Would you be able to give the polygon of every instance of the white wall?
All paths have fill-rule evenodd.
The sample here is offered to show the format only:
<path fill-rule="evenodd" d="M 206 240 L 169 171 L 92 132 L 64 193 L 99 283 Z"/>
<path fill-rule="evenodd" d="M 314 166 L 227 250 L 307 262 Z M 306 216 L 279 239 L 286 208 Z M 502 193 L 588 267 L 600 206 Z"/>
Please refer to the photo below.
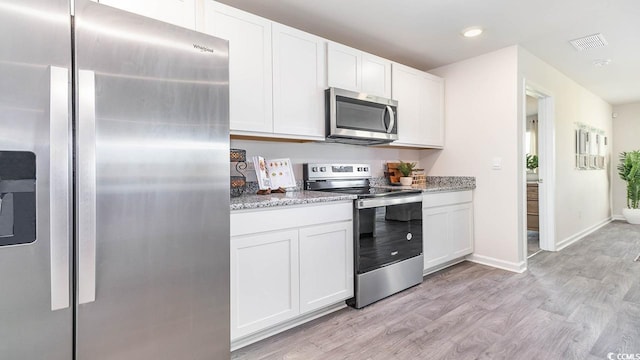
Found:
<path fill-rule="evenodd" d="M 446 127 L 445 149 L 441 151 L 431 151 L 423 153 L 422 162 L 430 175 L 461 175 L 475 176 L 477 188 L 474 192 L 475 230 L 475 247 L 474 258 L 479 261 L 519 271 L 525 263 L 519 258 L 518 229 L 518 128 L 517 47 L 513 46 L 429 71 L 445 79 L 445 105 Z M 501 159 L 502 169 L 494 170 L 492 165 L 495 158 Z"/>
<path fill-rule="evenodd" d="M 612 147 L 610 147 L 612 176 L 612 212 L 615 217 L 622 217 L 622 208 L 626 208 L 626 183 L 618 177 L 616 168 L 618 164 L 618 154 L 625 151 L 640 150 L 640 103 L 633 103 L 624 105 L 614 106 L 613 111 L 617 116 L 613 121 L 613 140 Z"/>
<path fill-rule="evenodd" d="M 556 246 L 561 247 L 577 239 L 581 235 L 610 218 L 610 170 L 577 170 L 575 164 L 575 122 L 583 123 L 605 131 L 610 140 L 612 134 L 611 105 L 587 90 L 568 77 L 522 48 L 518 48 L 520 80 L 532 84 L 553 96 L 554 100 L 556 168 L 555 199 Z M 607 167 L 615 166 L 615 162 L 608 162 Z M 617 141 L 613 135 L 613 142 Z"/>
<path fill-rule="evenodd" d="M 293 164 L 296 180 L 302 180 L 302 164 L 323 162 L 334 163 L 366 163 L 372 165 L 372 176 L 383 176 L 383 169 L 382 164 L 388 161 L 420 161 L 420 150 L 388 148 L 331 143 L 314 142 L 304 143 L 260 141 L 248 140 L 231 140 L 231 148 L 239 148 L 247 150 L 248 160 L 251 156 L 260 155 L 268 159 L 279 158 L 290 158 Z M 247 177 L 249 181 L 255 180 L 255 174 L 248 172 Z"/>
<path fill-rule="evenodd" d="M 512 46 L 497 51 L 431 70 L 435 74 L 445 79 L 446 142 L 444 151 L 424 151 L 421 160 L 429 175 L 470 175 L 476 177 L 477 187 L 474 193 L 475 219 L 475 250 L 472 260 L 515 270 L 522 270 L 526 263 L 524 248 L 524 218 L 525 168 L 523 152 L 525 113 L 524 79 L 549 92 L 554 98 L 556 169 L 555 238 L 559 247 L 577 238 L 586 231 L 610 218 L 610 179 L 608 170 L 575 171 L 574 122 L 582 122 L 604 130 L 611 136 L 611 106 L 555 69 L 518 46 Z M 494 160 L 500 160 L 502 168 L 498 170 L 492 168 Z"/>

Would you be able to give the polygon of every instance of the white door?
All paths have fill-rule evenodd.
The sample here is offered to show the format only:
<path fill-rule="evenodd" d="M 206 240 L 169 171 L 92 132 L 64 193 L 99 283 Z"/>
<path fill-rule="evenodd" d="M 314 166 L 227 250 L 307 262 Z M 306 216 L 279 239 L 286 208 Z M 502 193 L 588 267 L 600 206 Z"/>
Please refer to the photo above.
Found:
<path fill-rule="evenodd" d="M 325 78 L 325 47 L 323 39 L 307 33 L 282 25 L 273 23 L 273 95 L 274 133 L 306 136 L 324 139 L 325 135 L 324 100 Z"/>
<path fill-rule="evenodd" d="M 99 3 L 107 5 L 141 15 L 180 26 L 194 30 L 196 26 L 196 15 L 195 0 L 158 0 L 151 2 L 144 0 L 99 0 Z"/>
<path fill-rule="evenodd" d="M 231 238 L 231 339 L 233 340 L 287 320 L 299 314 L 298 230 L 285 230 Z"/>
<path fill-rule="evenodd" d="M 273 132 L 272 115 L 272 65 L 271 42 L 271 21 L 210 0 L 205 0 L 204 22 L 202 31 L 211 35 L 229 40 L 229 53 L 230 129 L 242 131 Z"/>
<path fill-rule="evenodd" d="M 300 255 L 300 307 L 301 313 L 307 312 L 348 299 L 353 296 L 354 275 L 353 262 L 353 246 L 352 221 L 341 222 L 304 228 L 300 230 L 300 239 L 299 243 Z"/>

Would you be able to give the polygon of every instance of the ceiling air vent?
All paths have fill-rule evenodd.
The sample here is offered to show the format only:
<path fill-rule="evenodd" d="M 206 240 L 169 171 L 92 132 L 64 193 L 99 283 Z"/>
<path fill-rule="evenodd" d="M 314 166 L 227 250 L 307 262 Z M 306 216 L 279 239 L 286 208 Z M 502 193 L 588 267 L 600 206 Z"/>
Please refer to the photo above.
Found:
<path fill-rule="evenodd" d="M 602 34 L 599 33 L 572 40 L 570 42 L 579 52 L 586 49 L 590 49 L 602 47 L 608 45 L 607 41 L 604 38 Z"/>

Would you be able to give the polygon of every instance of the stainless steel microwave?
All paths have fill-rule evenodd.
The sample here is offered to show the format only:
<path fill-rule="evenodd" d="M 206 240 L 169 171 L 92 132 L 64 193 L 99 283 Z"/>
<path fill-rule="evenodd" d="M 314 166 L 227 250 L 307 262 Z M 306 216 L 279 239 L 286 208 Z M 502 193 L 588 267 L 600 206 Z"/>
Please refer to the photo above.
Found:
<path fill-rule="evenodd" d="M 325 91 L 326 103 L 327 141 L 366 145 L 390 143 L 398 139 L 398 116 L 397 112 L 398 102 L 394 100 L 384 98 L 337 88 L 330 88 Z"/>

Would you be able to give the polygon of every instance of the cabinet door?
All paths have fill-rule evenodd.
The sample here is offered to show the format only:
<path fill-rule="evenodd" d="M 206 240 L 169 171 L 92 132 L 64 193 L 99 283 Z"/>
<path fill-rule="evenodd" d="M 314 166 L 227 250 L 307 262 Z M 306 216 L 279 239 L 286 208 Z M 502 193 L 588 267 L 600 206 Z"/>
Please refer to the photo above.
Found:
<path fill-rule="evenodd" d="M 194 30 L 195 30 L 196 20 L 196 15 L 195 0 L 158 0 L 151 2 L 144 0 L 99 0 L 100 3 L 141 15 Z"/>
<path fill-rule="evenodd" d="M 298 259 L 298 230 L 286 230 L 231 238 L 231 340 L 236 339 L 292 318 L 299 314 L 299 282 Z"/>
<path fill-rule="evenodd" d="M 423 114 L 424 137 L 423 142 L 432 147 L 444 147 L 444 141 L 445 132 L 444 123 L 444 79 L 428 73 L 423 73 L 423 94 L 421 114 Z"/>
<path fill-rule="evenodd" d="M 423 144 L 425 139 L 424 128 L 422 114 L 422 107 L 424 88 L 422 72 L 406 66 L 394 63 L 392 66 L 392 98 L 398 101 L 398 132 L 399 140 L 395 141 L 392 145 L 402 145 L 419 146 Z"/>
<path fill-rule="evenodd" d="M 445 207 L 438 207 L 436 208 L 429 208 L 423 209 L 423 243 L 424 265 L 424 270 L 430 269 L 443 263 L 449 260 L 452 248 L 449 239 L 449 210 Z"/>
<path fill-rule="evenodd" d="M 302 314 L 307 312 L 348 299 L 353 296 L 354 277 L 353 260 L 353 246 L 352 221 L 336 223 L 309 227 L 300 229 L 300 239 L 299 243 L 300 255 L 300 306 Z"/>
<path fill-rule="evenodd" d="M 444 79 L 400 64 L 393 63 L 392 68 L 392 98 L 398 101 L 398 128 L 399 140 L 392 144 L 418 147 L 439 148 L 444 147 Z"/>
<path fill-rule="evenodd" d="M 362 53 L 362 62 L 361 91 L 373 95 L 387 98 L 391 98 L 391 61 L 366 53 Z"/>
<path fill-rule="evenodd" d="M 336 87 L 348 90 L 360 92 L 361 88 L 362 64 L 361 51 L 359 50 L 335 43 L 328 43 L 327 49 L 327 61 L 328 83 L 328 87 Z"/>
<path fill-rule="evenodd" d="M 449 230 L 451 246 L 451 259 L 453 259 L 473 253 L 473 222 L 472 203 L 465 203 L 448 207 L 449 215 Z"/>
<path fill-rule="evenodd" d="M 229 40 L 230 124 L 230 130 L 265 132 L 273 132 L 272 115 L 272 67 L 271 44 L 271 21 L 210 0 L 205 0 L 203 24 L 203 31 L 214 36 Z"/>
<path fill-rule="evenodd" d="M 324 139 L 325 135 L 324 102 L 325 76 L 325 47 L 323 39 L 301 31 L 282 25 L 273 23 L 273 95 L 274 133 L 281 134 L 306 136 Z"/>

